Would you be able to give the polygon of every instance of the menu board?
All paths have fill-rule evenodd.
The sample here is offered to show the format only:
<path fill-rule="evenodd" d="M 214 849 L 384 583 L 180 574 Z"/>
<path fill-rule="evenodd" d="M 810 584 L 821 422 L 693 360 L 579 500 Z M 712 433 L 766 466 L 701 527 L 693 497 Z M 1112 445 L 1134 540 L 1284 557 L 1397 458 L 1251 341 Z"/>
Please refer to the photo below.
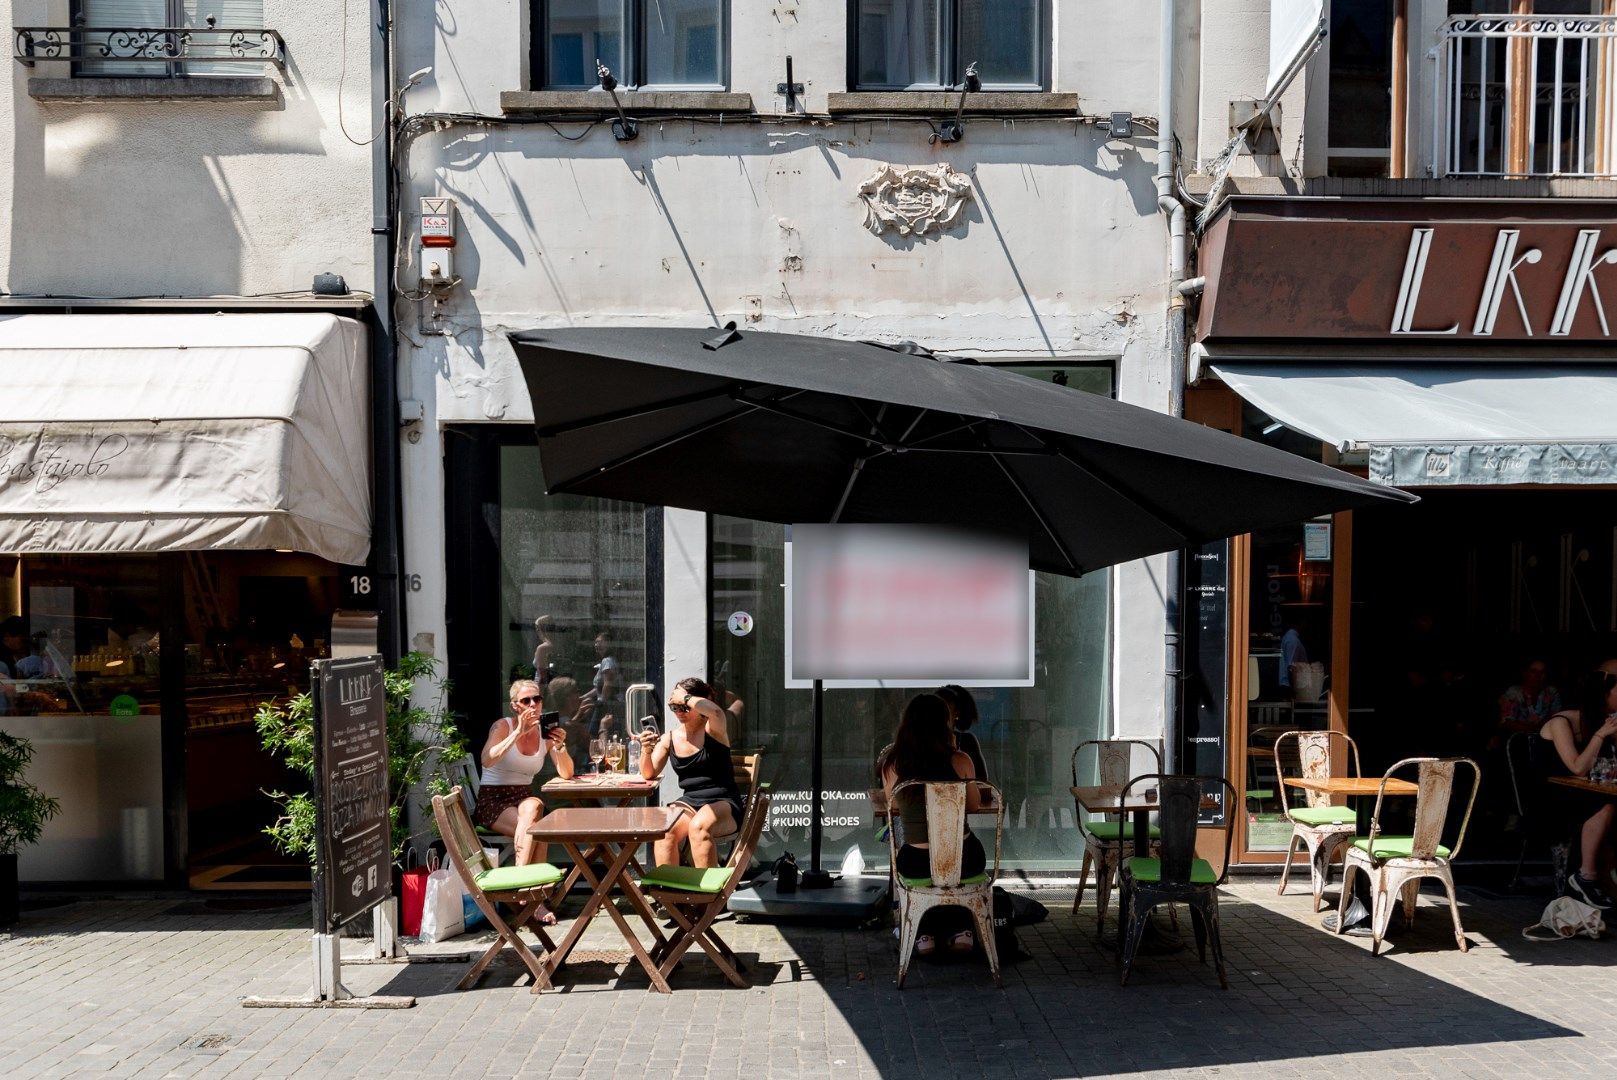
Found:
<path fill-rule="evenodd" d="M 1185 724 L 1183 756 L 1187 772 L 1202 776 L 1224 776 L 1227 768 L 1228 634 L 1228 595 L 1229 541 L 1220 539 L 1187 551 L 1186 596 L 1190 624 L 1187 635 Z M 1202 808 L 1199 823 L 1211 827 L 1224 824 L 1226 790 L 1221 785 L 1213 785 L 1206 792 L 1219 803 L 1219 809 Z"/>
<path fill-rule="evenodd" d="M 317 929 L 324 933 L 351 921 L 390 897 L 391 840 L 386 715 L 381 656 L 370 656 L 318 661 L 313 665 L 318 851 L 315 892 Z"/>

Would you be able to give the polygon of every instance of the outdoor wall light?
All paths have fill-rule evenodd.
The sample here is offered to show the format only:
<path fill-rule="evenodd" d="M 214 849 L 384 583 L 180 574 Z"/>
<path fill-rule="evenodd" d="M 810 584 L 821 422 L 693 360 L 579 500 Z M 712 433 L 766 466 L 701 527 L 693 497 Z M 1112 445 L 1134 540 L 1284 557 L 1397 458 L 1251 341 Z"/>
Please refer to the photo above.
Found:
<path fill-rule="evenodd" d="M 981 91 L 982 85 L 977 70 L 977 62 L 973 61 L 968 65 L 963 82 L 960 87 L 960 94 L 954 119 L 944 123 L 934 137 L 937 142 L 952 143 L 960 141 L 964 134 L 963 121 L 963 111 L 967 94 Z"/>
<path fill-rule="evenodd" d="M 599 84 L 612 98 L 618 117 L 611 125 L 614 138 L 619 141 L 632 141 L 638 137 L 638 122 L 627 117 L 615 92 L 618 84 L 611 71 L 597 58 L 597 71 Z"/>

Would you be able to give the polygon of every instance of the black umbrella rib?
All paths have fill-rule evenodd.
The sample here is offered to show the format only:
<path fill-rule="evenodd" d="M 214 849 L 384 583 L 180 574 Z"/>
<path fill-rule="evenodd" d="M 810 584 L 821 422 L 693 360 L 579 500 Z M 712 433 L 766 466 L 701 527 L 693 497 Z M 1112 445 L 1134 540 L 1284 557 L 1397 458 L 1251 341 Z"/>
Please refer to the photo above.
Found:
<path fill-rule="evenodd" d="M 726 396 L 734 397 L 750 388 L 750 384 L 730 382 L 720 387 L 663 399 L 643 405 L 629 407 L 567 422 L 537 427 L 536 432 L 539 437 L 551 437 L 565 434 L 591 427 L 637 417 Z"/>
<path fill-rule="evenodd" d="M 624 466 L 649 455 L 657 453 L 688 438 L 704 433 L 755 410 L 756 406 L 751 403 L 742 402 L 740 406 L 725 413 L 669 436 L 651 445 L 642 447 L 597 466 L 592 466 L 585 471 L 553 484 L 547 484 L 546 494 L 565 492 L 569 486 L 587 477 L 594 477 Z"/>
<path fill-rule="evenodd" d="M 1051 447 L 1036 435 L 1020 425 L 1016 425 L 1024 434 L 1050 449 L 1061 459 L 1119 498 L 1136 506 L 1178 536 L 1183 541 L 1187 542 L 1196 533 L 1177 516 L 1163 509 L 1152 501 L 1136 494 L 1122 492 L 1104 473 L 1085 463 L 1067 449 L 1060 447 Z"/>
<path fill-rule="evenodd" d="M 860 474 L 871 456 L 880 456 L 886 452 L 885 448 L 874 455 L 869 455 L 857 458 L 837 505 L 829 519 L 832 524 L 838 523 Z M 885 417 L 888 405 L 884 402 L 874 419 L 865 418 L 870 421 L 873 434 L 881 434 L 880 426 Z M 862 406 L 859 411 L 864 415 Z"/>
<path fill-rule="evenodd" d="M 872 446 L 883 447 L 887 445 L 882 439 L 806 414 L 783 408 L 771 401 L 761 401 L 738 396 L 734 400 L 758 409 L 821 428 Z"/>
<path fill-rule="evenodd" d="M 1042 512 L 1021 480 L 1003 459 L 999 453 L 988 448 L 984 439 L 983 451 L 989 455 L 1024 502 L 1035 519 L 1043 529 L 1074 575 L 1082 576 L 1083 569 L 1073 557 L 1069 549 Z"/>

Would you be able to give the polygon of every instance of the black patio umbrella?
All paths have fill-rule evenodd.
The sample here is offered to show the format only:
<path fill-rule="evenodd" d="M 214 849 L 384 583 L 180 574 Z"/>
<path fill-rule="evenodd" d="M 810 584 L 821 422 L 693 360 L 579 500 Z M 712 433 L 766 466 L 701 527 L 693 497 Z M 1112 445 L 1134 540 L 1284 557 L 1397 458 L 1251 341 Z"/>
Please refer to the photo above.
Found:
<path fill-rule="evenodd" d="M 1326 513 L 1415 497 L 1273 448 L 1170 416 L 977 363 L 932 355 L 923 350 L 813 337 L 720 329 L 603 327 L 528 331 L 510 335 L 531 393 L 545 489 L 678 507 L 781 523 L 880 523 L 973 525 L 1027 539 L 1032 567 L 1068 575 Z M 812 818 L 814 866 L 818 868 L 819 712 L 816 708 Z"/>

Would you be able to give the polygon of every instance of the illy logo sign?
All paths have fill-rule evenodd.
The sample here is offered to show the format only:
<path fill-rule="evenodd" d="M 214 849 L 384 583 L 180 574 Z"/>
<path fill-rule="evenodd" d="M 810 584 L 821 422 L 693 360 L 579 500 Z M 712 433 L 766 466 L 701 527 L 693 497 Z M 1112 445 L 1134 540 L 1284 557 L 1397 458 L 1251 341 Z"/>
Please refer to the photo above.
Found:
<path fill-rule="evenodd" d="M 1517 273 L 1541 273 L 1545 271 L 1524 271 L 1523 267 L 1538 267 L 1545 255 L 1539 247 L 1522 245 L 1520 228 L 1500 228 L 1496 234 L 1488 269 L 1478 296 L 1470 331 L 1473 336 L 1493 336 L 1508 294 L 1526 336 L 1535 336 L 1535 313 L 1549 336 L 1569 337 L 1582 307 L 1591 306 L 1603 336 L 1612 336 L 1596 274 L 1604 266 L 1617 264 L 1617 245 L 1600 251 L 1601 233 L 1600 229 L 1579 229 L 1564 267 L 1550 268 L 1559 275 L 1559 287 L 1553 312 L 1532 311 Z M 1430 266 L 1436 227 L 1418 227 L 1412 230 L 1390 328 L 1391 334 L 1414 336 L 1459 336 L 1462 324 L 1458 320 L 1447 326 L 1420 326 L 1418 315 L 1421 294 L 1429 268 L 1444 277 L 1447 268 Z"/>

